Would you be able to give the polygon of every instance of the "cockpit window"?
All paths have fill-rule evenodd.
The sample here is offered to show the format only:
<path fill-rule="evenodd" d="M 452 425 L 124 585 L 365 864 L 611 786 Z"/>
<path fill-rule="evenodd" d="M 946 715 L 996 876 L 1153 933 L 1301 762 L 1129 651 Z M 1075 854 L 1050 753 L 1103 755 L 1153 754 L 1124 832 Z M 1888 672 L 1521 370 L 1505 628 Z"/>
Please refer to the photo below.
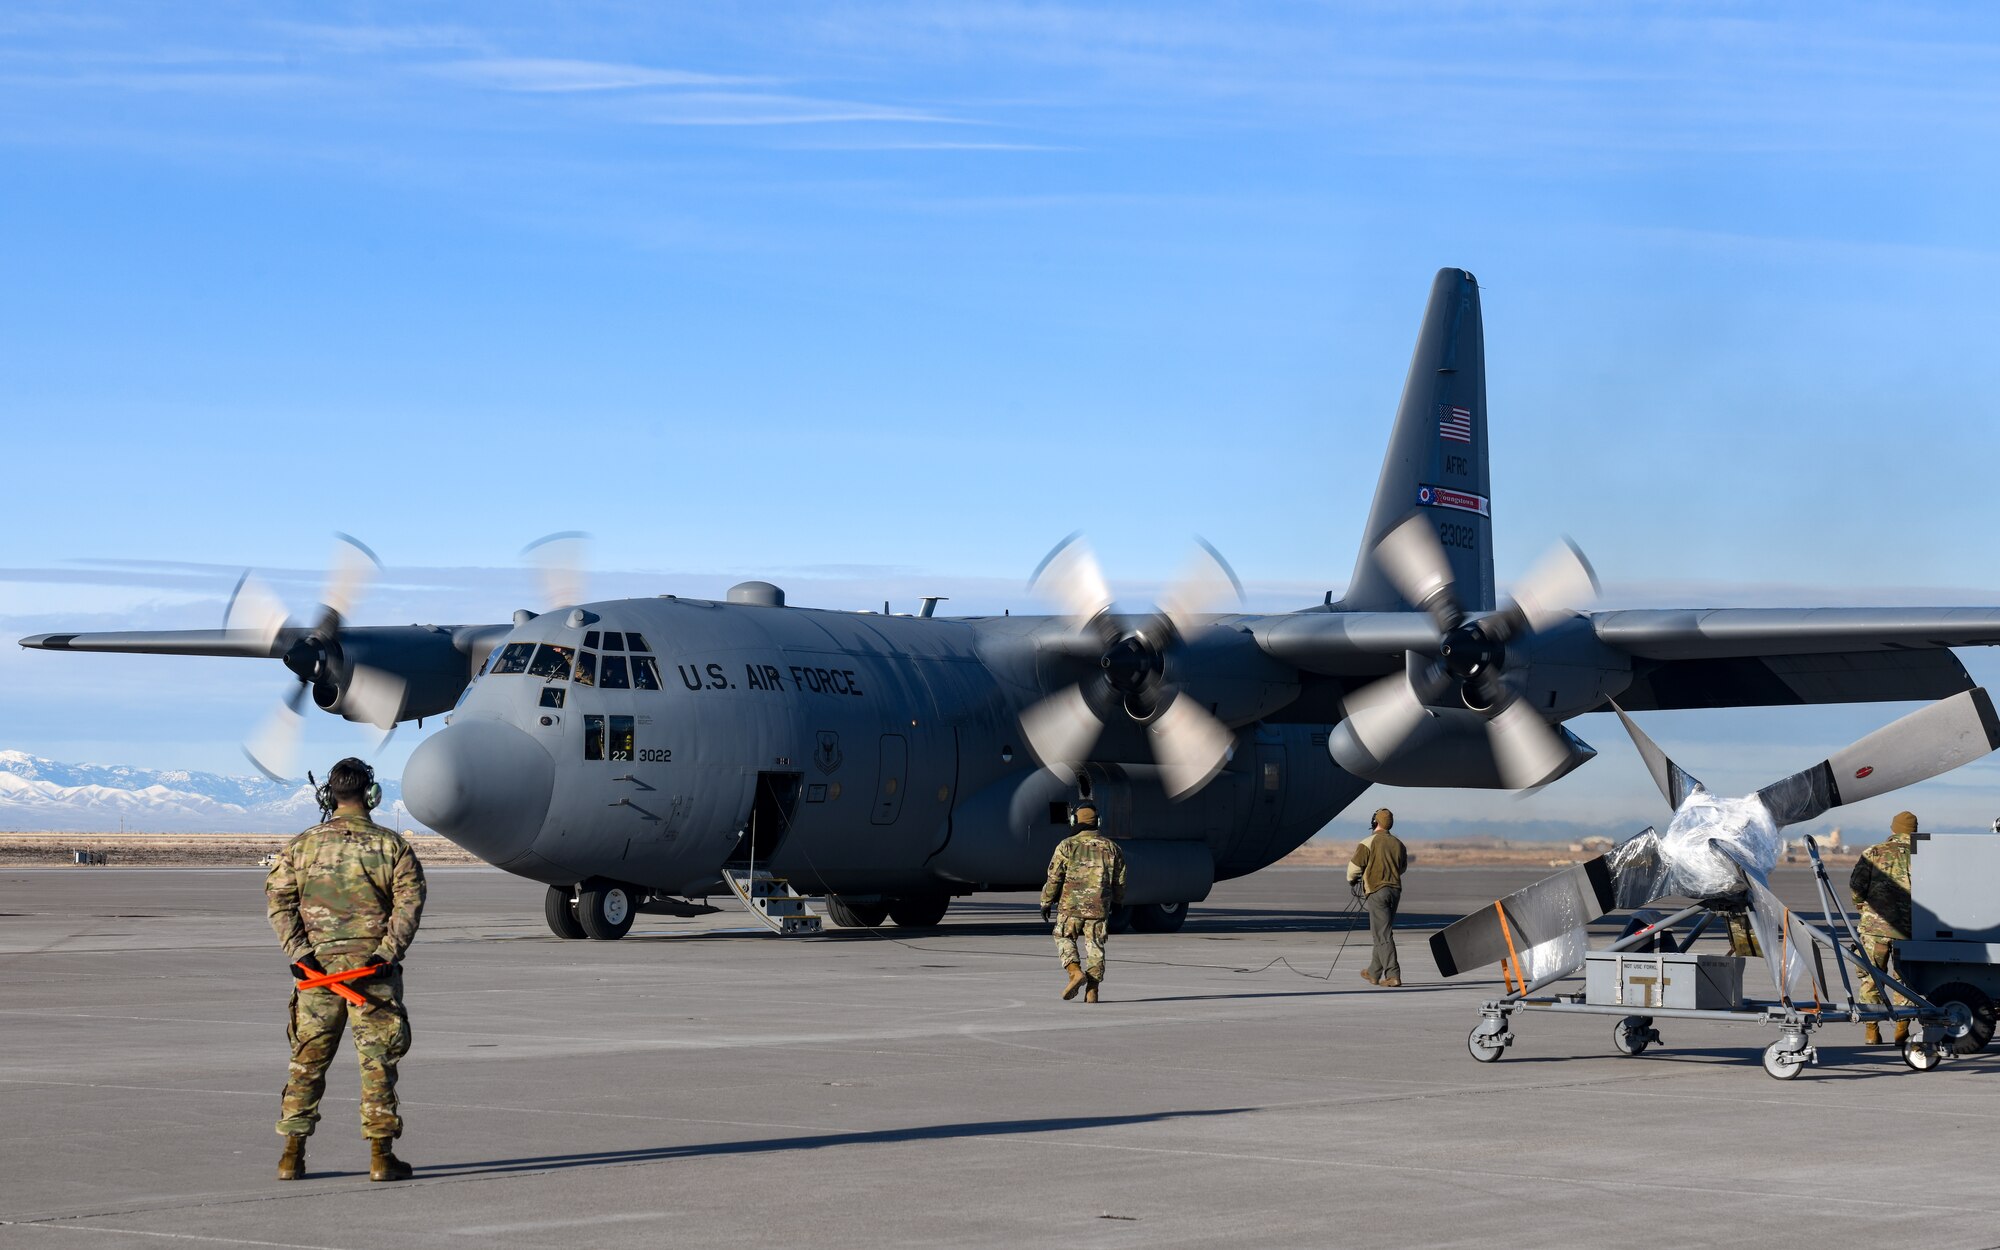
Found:
<path fill-rule="evenodd" d="M 593 652 L 585 651 L 576 656 L 575 681 L 580 686 L 592 686 L 596 685 L 597 663 L 598 658 Z"/>
<path fill-rule="evenodd" d="M 596 649 L 600 647 L 600 638 L 601 636 L 599 631 L 588 631 L 585 635 L 583 646 L 587 648 Z"/>
<path fill-rule="evenodd" d="M 608 631 L 604 633 L 603 649 L 607 651 L 618 651 L 625 650 L 623 635 L 616 631 Z"/>
<path fill-rule="evenodd" d="M 574 649 L 550 644 L 540 644 L 528 669 L 529 675 L 551 681 L 564 681 L 569 679 Z"/>
<path fill-rule="evenodd" d="M 499 659 L 490 667 L 493 674 L 518 674 L 526 671 L 536 644 L 521 642 L 507 643 L 499 654 Z"/>
<path fill-rule="evenodd" d="M 628 645 L 627 650 L 635 652 L 643 652 L 653 650 L 646 642 L 641 634 L 627 631 L 626 638 Z"/>
<path fill-rule="evenodd" d="M 660 675 L 652 656 L 633 656 L 631 660 L 634 686 L 640 690 L 654 691 L 661 689 Z"/>
<path fill-rule="evenodd" d="M 629 689 L 631 684 L 629 678 L 626 658 L 622 656 L 606 656 L 602 660 L 600 674 L 600 689 Z"/>

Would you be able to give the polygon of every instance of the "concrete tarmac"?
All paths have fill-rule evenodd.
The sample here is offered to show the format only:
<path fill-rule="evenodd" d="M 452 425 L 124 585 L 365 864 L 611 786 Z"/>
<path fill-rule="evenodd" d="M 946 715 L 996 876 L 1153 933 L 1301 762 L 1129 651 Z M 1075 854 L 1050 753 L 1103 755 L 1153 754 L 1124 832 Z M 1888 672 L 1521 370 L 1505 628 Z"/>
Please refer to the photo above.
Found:
<path fill-rule="evenodd" d="M 336 1062 L 306 1181 L 275 1181 L 288 978 L 264 917 L 260 871 L 86 868 L 0 873 L 0 1246 L 522 1247 L 644 1245 L 847 1246 L 1469 1246 L 2000 1245 L 2000 1183 L 1994 1180 L 2000 1058 L 1984 1054 L 1920 1075 L 1846 1024 L 1821 1032 L 1821 1065 L 1784 1084 L 1759 1066 L 1769 1027 L 1660 1021 L 1665 1046 L 1635 1059 L 1614 1053 L 1610 1018 L 1522 1015 L 1506 1059 L 1475 1064 L 1465 1041 L 1498 974 L 1439 981 L 1423 941 L 1429 930 L 1534 878 L 1536 871 L 1418 868 L 1404 902 L 1403 990 L 1364 985 L 1369 938 L 1336 870 L 1276 870 L 1220 886 L 1178 935 L 1114 938 L 1103 1004 L 1058 1001 L 1063 976 L 1028 895 L 961 901 L 941 929 L 781 941 L 731 911 L 691 921 L 650 917 L 620 943 L 558 942 L 542 927 L 541 887 L 485 869 L 433 870 L 430 911 L 406 969 L 416 1044 L 402 1071 L 409 1183 L 369 1184 L 350 1047 Z M 1787 869 L 1780 892 L 1809 899 L 1807 878 Z"/>

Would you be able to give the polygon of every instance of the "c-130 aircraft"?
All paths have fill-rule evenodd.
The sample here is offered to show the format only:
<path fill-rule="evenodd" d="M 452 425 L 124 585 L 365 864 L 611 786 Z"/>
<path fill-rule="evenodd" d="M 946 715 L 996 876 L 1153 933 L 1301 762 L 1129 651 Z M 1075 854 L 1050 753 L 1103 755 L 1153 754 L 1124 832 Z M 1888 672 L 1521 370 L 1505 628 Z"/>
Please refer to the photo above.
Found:
<path fill-rule="evenodd" d="M 241 587 L 223 630 L 39 635 L 21 641 L 32 649 L 280 658 L 320 709 L 380 726 L 449 712 L 448 724 L 418 746 L 403 776 L 404 801 L 417 819 L 493 865 L 547 885 L 549 925 L 562 937 L 621 938 L 638 911 L 675 912 L 722 888 L 724 872 L 756 865 L 826 896 L 837 924 L 937 924 L 953 897 L 1039 885 L 1077 787 L 1087 787 L 1128 857 L 1127 923 L 1144 931 L 1173 931 L 1215 883 L 1271 865 L 1318 832 L 1371 785 L 1519 788 L 1547 785 L 1595 755 L 1560 722 L 1617 700 L 1626 711 L 1939 699 L 1974 687 L 1951 647 L 2000 644 L 2000 608 L 1581 610 L 1595 583 L 1579 553 L 1561 547 L 1501 603 L 1495 594 L 1482 322 L 1476 279 L 1451 267 L 1435 276 L 1352 579 L 1342 599 L 1279 615 L 1212 612 L 1234 580 L 1213 552 L 1152 613 L 1121 613 L 1083 544 L 1066 540 L 1037 571 L 1036 586 L 1067 609 L 1064 616 L 910 617 L 789 607 L 777 586 L 745 581 L 721 603 L 666 595 L 517 612 L 509 624 L 387 627 L 346 624 L 354 570 L 336 578 L 315 621 L 298 624 Z"/>

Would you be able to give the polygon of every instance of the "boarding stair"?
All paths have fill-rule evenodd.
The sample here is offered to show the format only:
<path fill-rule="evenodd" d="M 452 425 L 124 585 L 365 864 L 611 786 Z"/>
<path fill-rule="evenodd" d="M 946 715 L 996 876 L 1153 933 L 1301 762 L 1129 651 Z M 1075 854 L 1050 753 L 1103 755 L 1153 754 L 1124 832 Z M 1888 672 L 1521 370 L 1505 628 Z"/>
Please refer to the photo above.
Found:
<path fill-rule="evenodd" d="M 734 895 L 762 925 L 781 936 L 806 936 L 822 932 L 823 918 L 808 907 L 809 898 L 799 893 L 787 880 L 762 869 L 725 868 L 721 876 Z"/>

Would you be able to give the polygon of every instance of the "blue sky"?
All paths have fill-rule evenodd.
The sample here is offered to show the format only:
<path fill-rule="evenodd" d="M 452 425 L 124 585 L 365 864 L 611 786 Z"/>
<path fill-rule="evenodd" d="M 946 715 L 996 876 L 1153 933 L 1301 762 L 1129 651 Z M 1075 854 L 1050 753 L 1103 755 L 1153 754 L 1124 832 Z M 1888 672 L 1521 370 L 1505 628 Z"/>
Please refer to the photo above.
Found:
<path fill-rule="evenodd" d="M 1465 266 L 1483 281 L 1501 580 L 1567 532 L 1593 556 L 1613 603 L 2000 603 L 1989 475 L 2000 443 L 1988 373 L 1999 262 L 2000 19 L 1977 5 L 1072 5 L 108 5 L 19 3 L 0 14 L 0 405 L 10 448 L 0 629 L 212 625 L 238 569 L 292 570 L 302 608 L 333 529 L 363 535 L 392 569 L 363 618 L 484 620 L 533 600 L 516 552 L 550 530 L 591 530 L 598 593 L 716 590 L 743 576 L 774 576 L 800 601 L 846 608 L 948 592 L 954 608 L 1029 607 L 1020 582 L 1058 537 L 1087 529 L 1122 588 L 1156 586 L 1199 531 L 1229 555 L 1260 607 L 1300 606 L 1346 579 L 1430 274 Z M 32 656 L 0 653 L 0 744 L 67 759 L 236 770 L 235 740 L 281 687 L 279 672 L 219 661 Z M 1812 761 L 1900 708 L 1658 716 L 1654 731 L 1698 773 L 1745 788 Z M 1651 802 L 1615 728 L 1589 717 L 1575 727 L 1606 753 L 1583 774 L 1526 803 L 1450 794 L 1392 796 L 1427 817 L 1622 820 Z M 1961 822 L 2000 807 L 2000 769 L 1984 764 L 1919 792 Z"/>

